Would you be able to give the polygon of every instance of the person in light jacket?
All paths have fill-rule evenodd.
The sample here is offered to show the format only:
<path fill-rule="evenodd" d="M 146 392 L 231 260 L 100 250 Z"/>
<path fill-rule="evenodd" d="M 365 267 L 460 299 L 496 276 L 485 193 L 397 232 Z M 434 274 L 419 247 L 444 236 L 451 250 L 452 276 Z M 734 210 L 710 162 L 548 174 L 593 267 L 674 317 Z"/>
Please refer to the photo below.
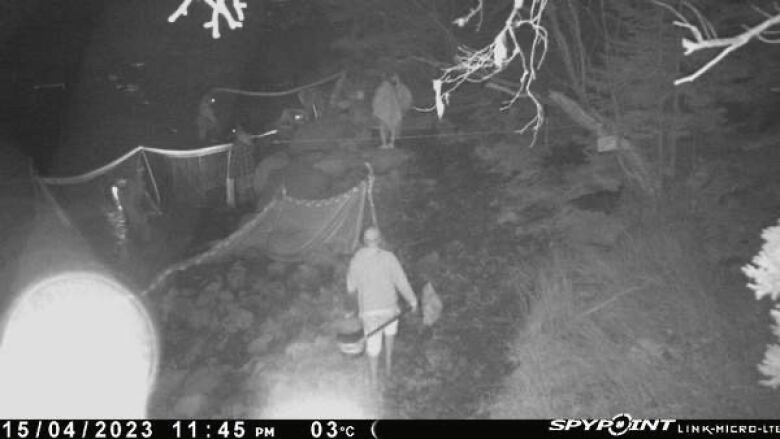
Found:
<path fill-rule="evenodd" d="M 391 252 L 380 248 L 381 236 L 377 227 L 368 227 L 363 234 L 364 246 L 357 251 L 351 259 L 347 275 L 347 287 L 348 293 L 357 295 L 359 315 L 363 323 L 363 328 L 365 335 L 397 316 L 400 311 L 398 304 L 398 294 L 402 296 L 412 308 L 412 313 L 417 311 L 418 301 L 409 283 L 406 275 L 397 257 Z M 381 352 L 384 338 L 386 375 L 391 373 L 393 342 L 398 329 L 398 321 L 396 320 L 382 330 L 366 339 L 366 351 L 372 384 L 378 386 L 378 357 Z"/>

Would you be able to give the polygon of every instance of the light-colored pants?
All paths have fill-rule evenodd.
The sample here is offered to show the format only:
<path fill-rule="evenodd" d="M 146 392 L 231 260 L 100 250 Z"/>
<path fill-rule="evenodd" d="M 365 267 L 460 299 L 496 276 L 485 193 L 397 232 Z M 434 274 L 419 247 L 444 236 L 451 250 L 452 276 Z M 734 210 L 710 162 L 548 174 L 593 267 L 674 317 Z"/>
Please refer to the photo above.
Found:
<path fill-rule="evenodd" d="M 397 334 L 398 330 L 398 320 L 395 320 L 394 322 L 386 326 L 381 330 L 366 339 L 366 354 L 372 357 L 376 357 L 380 354 L 382 347 L 383 335 L 393 336 Z M 363 322 L 364 334 L 368 334 L 397 315 L 396 310 L 383 310 L 381 311 L 372 311 L 364 313 L 361 317 Z"/>

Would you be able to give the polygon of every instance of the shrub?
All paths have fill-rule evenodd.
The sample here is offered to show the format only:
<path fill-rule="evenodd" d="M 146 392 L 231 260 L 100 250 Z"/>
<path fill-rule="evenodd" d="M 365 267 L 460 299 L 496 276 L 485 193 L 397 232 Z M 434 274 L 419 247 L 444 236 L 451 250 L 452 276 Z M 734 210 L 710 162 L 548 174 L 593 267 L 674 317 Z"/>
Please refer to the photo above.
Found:
<path fill-rule="evenodd" d="M 763 229 L 762 236 L 764 243 L 761 249 L 750 264 L 746 265 L 742 270 L 751 281 L 747 286 L 755 292 L 758 301 L 767 296 L 776 302 L 780 294 L 780 220 L 777 225 Z M 769 379 L 759 381 L 763 385 L 774 388 L 780 387 L 780 344 L 769 344 L 764 359 L 757 369 Z M 770 312 L 774 320 L 772 331 L 776 337 L 780 340 L 780 305 L 776 304 Z"/>

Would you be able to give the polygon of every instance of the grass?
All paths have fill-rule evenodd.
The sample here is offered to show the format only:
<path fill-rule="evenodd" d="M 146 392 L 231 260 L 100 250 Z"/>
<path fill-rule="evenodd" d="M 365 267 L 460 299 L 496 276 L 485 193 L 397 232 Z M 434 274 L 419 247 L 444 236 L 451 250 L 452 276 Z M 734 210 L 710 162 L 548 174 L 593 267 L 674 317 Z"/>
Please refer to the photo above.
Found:
<path fill-rule="evenodd" d="M 729 386 L 740 379 L 737 361 L 729 361 L 728 336 L 730 329 L 728 321 L 718 318 L 722 313 L 711 281 L 712 273 L 700 262 L 699 251 L 691 231 L 683 226 L 650 222 L 636 228 L 612 251 L 600 251 L 558 246 L 551 253 L 548 263 L 536 276 L 531 309 L 525 324 L 512 344 L 511 351 L 517 368 L 505 382 L 507 389 L 490 402 L 491 416 L 502 418 L 609 417 L 624 412 L 643 417 L 731 417 L 739 412 L 724 411 L 730 404 Z"/>

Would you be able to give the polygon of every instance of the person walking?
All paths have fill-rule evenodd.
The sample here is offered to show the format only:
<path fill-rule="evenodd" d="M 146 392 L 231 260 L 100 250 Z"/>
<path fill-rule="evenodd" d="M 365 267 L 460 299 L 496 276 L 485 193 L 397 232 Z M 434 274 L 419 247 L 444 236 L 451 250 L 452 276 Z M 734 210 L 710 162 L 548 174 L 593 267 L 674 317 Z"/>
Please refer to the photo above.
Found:
<path fill-rule="evenodd" d="M 398 297 L 399 293 L 408 303 L 415 313 L 418 307 L 418 301 L 409 283 L 406 275 L 397 257 L 391 252 L 380 248 L 381 235 L 378 229 L 372 226 L 366 229 L 363 236 L 364 246 L 357 251 L 350 262 L 347 274 L 347 289 L 349 294 L 357 295 L 359 316 L 363 323 L 364 335 L 370 333 L 399 314 Z M 378 386 L 378 358 L 382 350 L 384 338 L 386 376 L 390 374 L 392 366 L 392 355 L 394 338 L 398 330 L 398 321 L 396 320 L 384 328 L 366 339 L 366 351 L 372 385 Z"/>
<path fill-rule="evenodd" d="M 412 107 L 413 101 L 413 97 L 410 90 L 401 81 L 397 74 L 393 74 L 384 79 L 376 89 L 372 101 L 372 108 L 374 117 L 379 120 L 380 126 L 381 148 L 394 148 L 396 138 L 401 134 L 401 127 L 404 115 Z"/>

